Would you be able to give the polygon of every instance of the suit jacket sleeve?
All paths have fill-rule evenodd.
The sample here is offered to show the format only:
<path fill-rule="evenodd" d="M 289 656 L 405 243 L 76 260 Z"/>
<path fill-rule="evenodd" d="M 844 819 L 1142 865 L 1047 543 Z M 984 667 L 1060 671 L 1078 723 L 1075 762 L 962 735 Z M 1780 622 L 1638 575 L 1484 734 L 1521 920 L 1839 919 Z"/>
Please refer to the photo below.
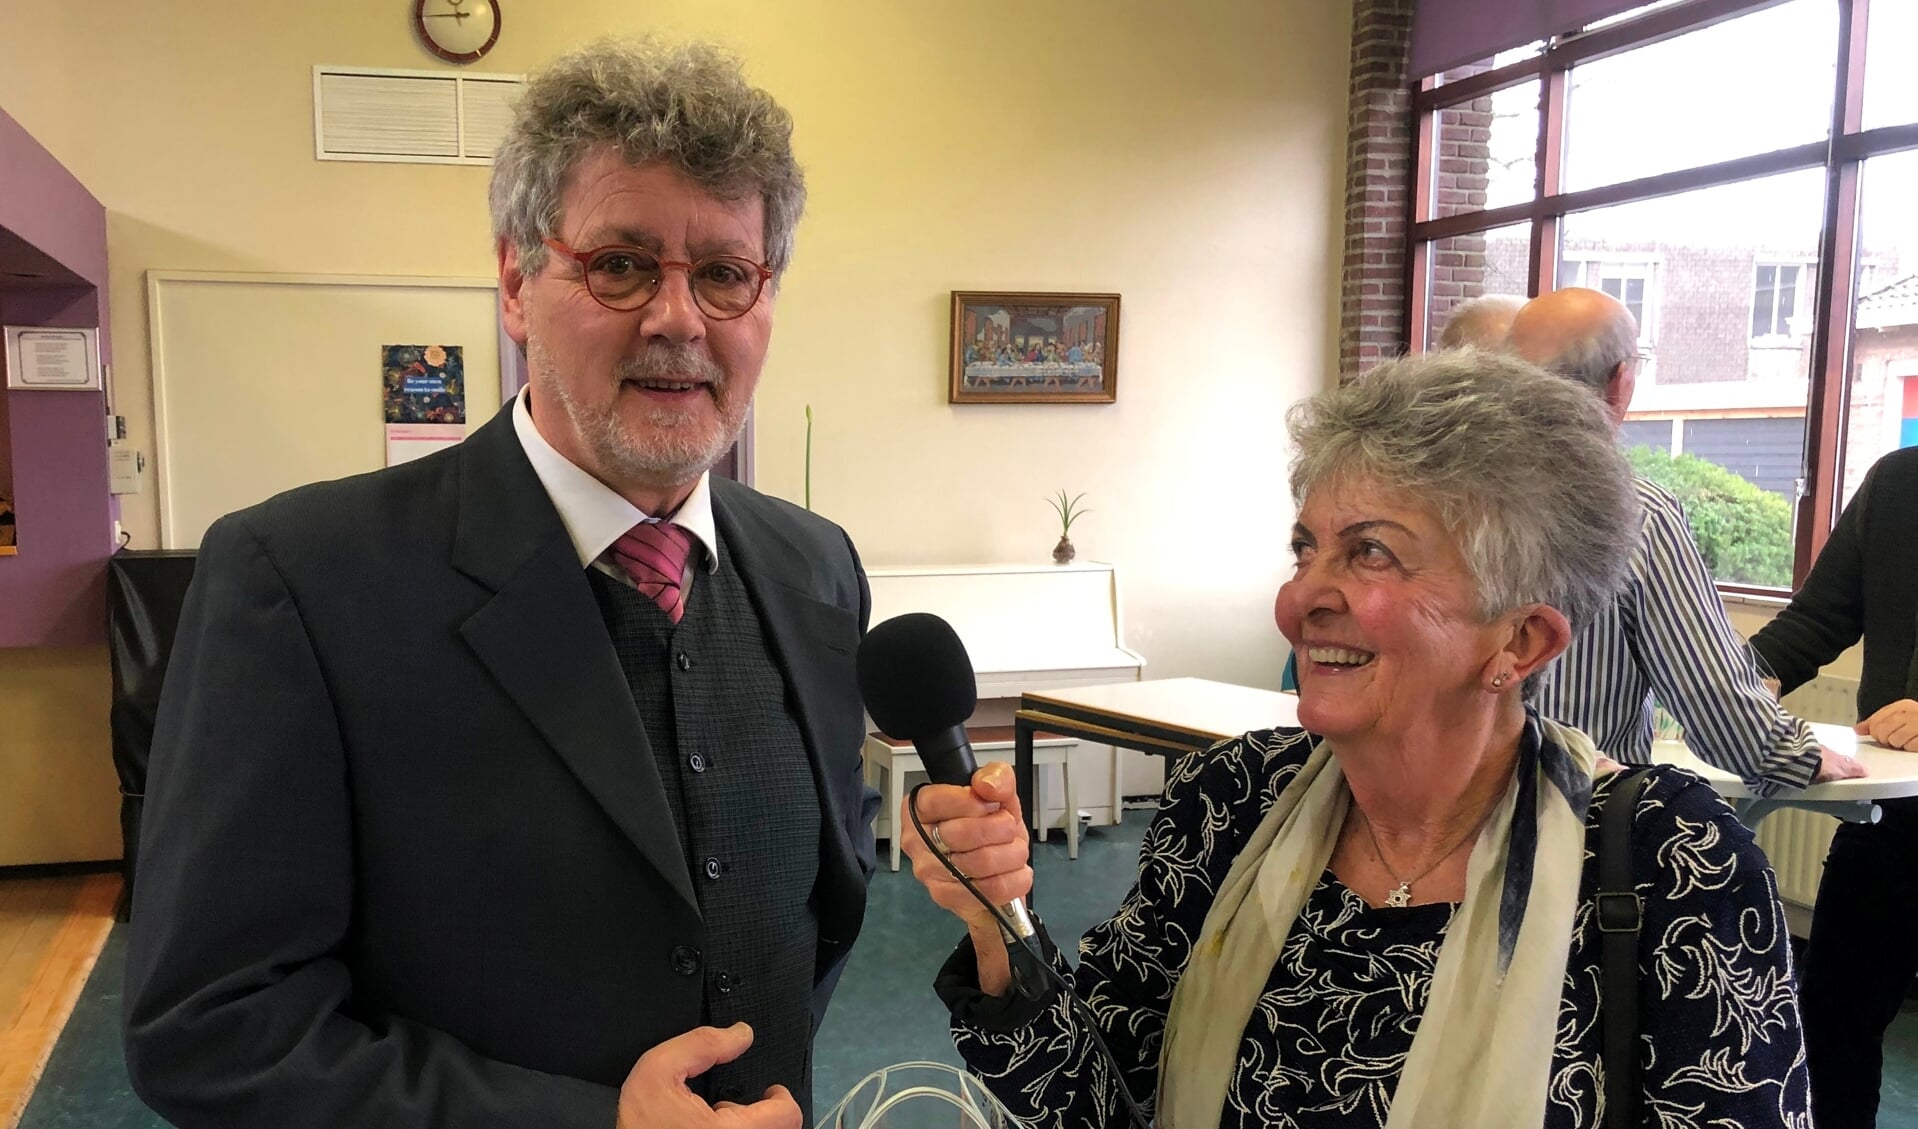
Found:
<path fill-rule="evenodd" d="M 442 1032 L 389 1015 L 355 1014 L 352 977 L 340 955 L 353 944 L 354 833 L 344 752 L 327 687 L 296 603 L 267 548 L 240 515 L 219 522 L 206 537 L 177 639 L 152 755 L 125 993 L 126 1057 L 134 1089 L 149 1105 L 181 1128 L 255 1126 L 375 1129 L 427 1126 L 515 1129 L 530 1125 L 611 1129 L 616 1119 L 616 1090 L 484 1059 Z"/>
<path fill-rule="evenodd" d="M 1787 693 L 1818 675 L 1817 671 L 1859 640 L 1864 629 L 1863 552 L 1868 508 L 1878 470 L 1875 466 L 1843 513 L 1805 581 L 1786 608 L 1750 639 L 1752 647 L 1781 682 L 1781 690 Z"/>
<path fill-rule="evenodd" d="M 848 794 L 860 796 L 860 802 L 853 806 L 859 822 L 849 830 L 862 873 L 869 882 L 877 868 L 876 847 L 874 835 L 875 819 L 882 801 L 880 793 L 866 783 L 863 768 L 863 749 L 854 760 L 852 790 Z M 859 599 L 858 620 L 861 639 L 869 627 L 871 604 L 869 583 L 856 549 L 848 536 L 846 543 L 856 578 Z"/>

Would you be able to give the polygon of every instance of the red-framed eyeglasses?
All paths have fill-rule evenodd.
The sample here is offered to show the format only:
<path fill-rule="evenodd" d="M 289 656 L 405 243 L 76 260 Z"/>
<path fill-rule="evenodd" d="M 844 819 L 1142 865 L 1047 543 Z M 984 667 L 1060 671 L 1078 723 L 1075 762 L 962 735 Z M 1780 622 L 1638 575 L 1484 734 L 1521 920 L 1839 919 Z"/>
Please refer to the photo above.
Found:
<path fill-rule="evenodd" d="M 706 316 L 714 320 L 731 320 L 742 316 L 752 309 L 774 271 L 745 257 L 726 255 L 710 256 L 694 262 L 665 260 L 645 248 L 611 243 L 588 251 L 577 251 L 556 239 L 544 238 L 545 245 L 579 264 L 588 293 L 603 307 L 621 312 L 642 309 L 660 290 L 666 268 L 686 269 L 695 303 Z"/>

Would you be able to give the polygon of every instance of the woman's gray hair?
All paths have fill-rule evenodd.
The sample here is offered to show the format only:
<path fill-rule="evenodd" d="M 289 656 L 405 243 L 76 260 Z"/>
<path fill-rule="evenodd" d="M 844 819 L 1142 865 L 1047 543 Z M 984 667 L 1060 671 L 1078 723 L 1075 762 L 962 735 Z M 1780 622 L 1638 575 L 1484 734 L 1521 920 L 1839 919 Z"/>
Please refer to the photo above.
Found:
<path fill-rule="evenodd" d="M 1505 354 L 1467 349 L 1403 357 L 1292 407 L 1287 422 L 1295 450 L 1289 482 L 1296 505 L 1315 489 L 1342 481 L 1370 483 L 1425 506 L 1454 534 L 1476 585 L 1479 615 L 1484 623 L 1526 605 L 1547 604 L 1561 611 L 1576 630 L 1588 624 L 1620 587 L 1640 524 L 1630 465 L 1617 447 L 1604 405 L 1592 391 Z M 1537 676 L 1524 688 L 1529 698 Z"/>
<path fill-rule="evenodd" d="M 509 133 L 496 152 L 489 194 L 494 237 L 511 241 L 527 274 L 542 269 L 548 249 L 541 241 L 557 232 L 566 177 L 587 153 L 604 146 L 614 147 L 630 165 L 664 162 L 721 200 L 738 200 L 757 194 L 763 202 L 766 265 L 778 275 L 788 265 L 805 196 L 804 177 L 791 151 L 792 118 L 767 93 L 747 83 L 737 59 L 708 43 L 667 46 L 648 39 L 603 39 L 564 56 L 533 77 L 522 92 Z"/>

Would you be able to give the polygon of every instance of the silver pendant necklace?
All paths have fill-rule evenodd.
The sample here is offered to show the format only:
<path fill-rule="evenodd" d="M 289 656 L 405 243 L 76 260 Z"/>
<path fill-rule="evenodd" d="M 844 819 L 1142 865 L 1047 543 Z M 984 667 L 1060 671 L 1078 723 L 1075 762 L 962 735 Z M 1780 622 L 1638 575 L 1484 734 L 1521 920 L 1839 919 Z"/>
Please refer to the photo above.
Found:
<path fill-rule="evenodd" d="M 1364 823 L 1376 857 L 1380 863 L 1398 884 L 1386 894 L 1385 905 L 1392 908 L 1405 908 L 1411 905 L 1411 888 L 1414 882 L 1423 880 L 1468 840 L 1476 834 L 1490 814 L 1489 810 L 1470 831 L 1456 841 L 1421 872 L 1410 878 L 1402 878 L 1384 856 L 1371 821 L 1360 808 L 1359 814 Z"/>

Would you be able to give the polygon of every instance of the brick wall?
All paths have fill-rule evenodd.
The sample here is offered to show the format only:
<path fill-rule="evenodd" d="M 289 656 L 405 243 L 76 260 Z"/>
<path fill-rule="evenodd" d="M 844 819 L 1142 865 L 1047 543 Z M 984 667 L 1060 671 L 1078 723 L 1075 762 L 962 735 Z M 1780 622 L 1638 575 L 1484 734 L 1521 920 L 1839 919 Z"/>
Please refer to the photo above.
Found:
<path fill-rule="evenodd" d="M 1406 70 L 1412 0 L 1356 0 L 1352 46 L 1341 329 L 1340 375 L 1347 378 L 1406 350 L 1408 343 L 1406 279 L 1416 131 Z M 1462 235 L 1436 244 L 1430 261 L 1428 347 L 1457 303 L 1488 293 L 1524 293 L 1528 237 L 1522 232 Z M 1494 112 L 1493 99 L 1489 95 L 1438 112 L 1432 215 L 1442 217 L 1480 209 L 1486 205 Z M 1445 81 L 1455 81 L 1486 69 L 1487 63 L 1447 72 Z"/>
<path fill-rule="evenodd" d="M 1414 134 L 1405 70 L 1413 0 L 1355 0 L 1350 82 L 1344 252 L 1341 285 L 1340 376 L 1346 379 L 1402 352 L 1405 347 L 1405 275 Z"/>
<path fill-rule="evenodd" d="M 1482 209 L 1486 204 L 1491 154 L 1490 142 L 1494 113 L 1490 95 L 1438 111 L 1433 191 L 1434 217 L 1445 217 Z M 1488 258 L 1488 233 L 1479 232 L 1438 241 L 1431 250 L 1427 294 L 1426 349 L 1432 348 L 1456 305 L 1487 293 L 1524 293 L 1526 277 L 1521 248 L 1516 289 Z M 1446 81 L 1455 81 L 1488 68 L 1481 64 L 1446 73 Z"/>

